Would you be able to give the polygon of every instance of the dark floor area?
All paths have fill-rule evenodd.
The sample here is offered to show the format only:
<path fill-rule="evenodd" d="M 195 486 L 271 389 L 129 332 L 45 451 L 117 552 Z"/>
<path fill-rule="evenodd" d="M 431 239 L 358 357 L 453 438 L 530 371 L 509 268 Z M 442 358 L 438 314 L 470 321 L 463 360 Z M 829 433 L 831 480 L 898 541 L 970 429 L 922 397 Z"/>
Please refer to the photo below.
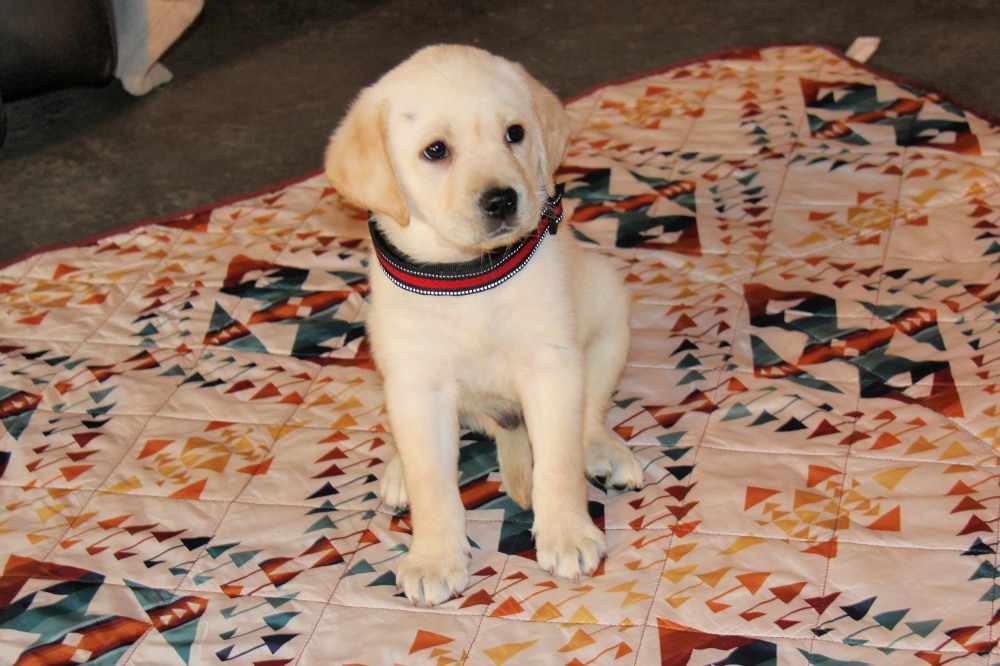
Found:
<path fill-rule="evenodd" d="M 822 43 L 843 50 L 859 35 L 878 35 L 884 43 L 868 65 L 907 80 L 944 91 L 962 103 L 1000 117 L 1000 7 L 995 0 L 844 0 L 824 3 L 810 0 L 530 1 L 359 0 L 207 0 L 202 17 L 164 59 L 175 81 L 143 98 L 130 97 L 116 82 L 104 88 L 67 90 L 7 103 L 8 135 L 0 153 L 0 263 L 42 246 L 73 241 L 261 188 L 318 168 L 325 140 L 355 92 L 422 45 L 443 41 L 476 44 L 518 61 L 561 96 L 569 97 L 600 83 L 701 56 L 729 47 L 791 43 Z"/>

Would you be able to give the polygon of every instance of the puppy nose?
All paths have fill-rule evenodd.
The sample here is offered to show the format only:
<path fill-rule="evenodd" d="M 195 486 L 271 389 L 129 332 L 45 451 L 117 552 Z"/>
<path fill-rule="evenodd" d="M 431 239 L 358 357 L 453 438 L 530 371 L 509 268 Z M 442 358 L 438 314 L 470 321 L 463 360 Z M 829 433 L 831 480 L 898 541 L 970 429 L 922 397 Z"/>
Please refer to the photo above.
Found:
<path fill-rule="evenodd" d="M 507 220 L 517 212 L 518 198 L 516 191 L 511 188 L 494 188 L 485 192 L 480 199 L 480 206 L 484 213 L 492 220 L 498 222 L 502 222 Z"/>

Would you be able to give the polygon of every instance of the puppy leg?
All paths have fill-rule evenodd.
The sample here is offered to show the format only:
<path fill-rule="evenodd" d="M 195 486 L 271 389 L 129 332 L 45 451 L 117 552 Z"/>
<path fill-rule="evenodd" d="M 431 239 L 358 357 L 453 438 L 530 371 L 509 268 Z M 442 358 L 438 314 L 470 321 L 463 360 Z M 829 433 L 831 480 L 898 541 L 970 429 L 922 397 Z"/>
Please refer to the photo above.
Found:
<path fill-rule="evenodd" d="M 587 511 L 587 495 L 584 474 L 582 437 L 583 385 L 581 352 L 575 349 L 547 346 L 536 351 L 529 363 L 530 372 L 523 379 L 521 387 L 522 406 L 529 435 L 534 462 L 532 500 L 535 515 L 533 529 L 539 566 L 550 573 L 572 579 L 593 573 L 606 553 L 605 535 L 594 525 Z"/>
<path fill-rule="evenodd" d="M 413 536 L 409 552 L 401 559 L 397 569 L 397 585 L 415 605 L 430 606 L 444 602 L 465 588 L 468 581 L 467 562 L 469 547 L 465 532 L 465 516 L 456 479 L 459 427 L 454 388 L 428 385 L 426 379 L 409 382 L 394 381 L 386 377 L 386 394 L 390 420 L 399 453 L 400 464 L 410 507 Z"/>
<path fill-rule="evenodd" d="M 612 396 L 627 356 L 629 336 L 627 294 L 613 275 L 608 275 L 609 284 L 614 285 L 613 297 L 605 306 L 585 351 L 586 394 L 584 446 L 587 475 L 596 480 L 607 488 L 618 490 L 636 490 L 643 486 L 643 468 L 629 447 L 606 428 L 605 420 Z"/>

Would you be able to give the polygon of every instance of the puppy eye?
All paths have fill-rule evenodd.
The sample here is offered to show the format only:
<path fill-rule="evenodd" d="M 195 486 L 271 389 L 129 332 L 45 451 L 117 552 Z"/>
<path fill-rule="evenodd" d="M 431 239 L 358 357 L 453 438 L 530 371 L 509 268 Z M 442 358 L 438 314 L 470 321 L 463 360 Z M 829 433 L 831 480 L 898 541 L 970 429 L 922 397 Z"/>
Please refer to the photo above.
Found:
<path fill-rule="evenodd" d="M 449 156 L 449 151 L 446 145 L 440 141 L 436 141 L 424 149 L 423 156 L 430 161 L 438 161 L 444 159 Z"/>
<path fill-rule="evenodd" d="M 525 129 L 520 124 L 514 124 L 507 128 L 505 139 L 510 143 L 515 144 L 521 142 L 525 136 Z"/>

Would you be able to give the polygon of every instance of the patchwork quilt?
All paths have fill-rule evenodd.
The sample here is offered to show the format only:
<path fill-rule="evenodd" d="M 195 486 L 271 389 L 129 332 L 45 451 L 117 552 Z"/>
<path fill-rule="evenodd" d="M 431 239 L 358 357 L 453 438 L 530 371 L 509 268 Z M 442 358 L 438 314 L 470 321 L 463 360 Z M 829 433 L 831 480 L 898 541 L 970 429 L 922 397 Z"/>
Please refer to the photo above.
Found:
<path fill-rule="evenodd" d="M 632 293 L 632 349 L 607 421 L 645 465 L 645 487 L 629 494 L 590 489 L 590 513 L 608 538 L 610 555 L 594 577 L 573 581 L 548 577 L 535 563 L 529 515 L 505 496 L 492 443 L 471 431 L 463 435 L 460 472 L 472 551 L 470 588 L 440 607 L 418 610 L 395 591 L 394 566 L 410 544 L 409 517 L 385 510 L 377 495 L 378 478 L 394 453 L 380 382 L 365 337 L 368 248 L 363 211 L 352 209 L 318 173 L 258 194 L 20 260 L 0 270 L 0 663 L 9 664 L 257 665 L 402 664 L 989 664 L 997 661 L 1000 492 L 1000 128 L 942 95 L 876 73 L 822 46 L 736 49 L 599 88 L 567 103 L 575 135 L 561 172 L 571 233 L 615 260 Z"/>

